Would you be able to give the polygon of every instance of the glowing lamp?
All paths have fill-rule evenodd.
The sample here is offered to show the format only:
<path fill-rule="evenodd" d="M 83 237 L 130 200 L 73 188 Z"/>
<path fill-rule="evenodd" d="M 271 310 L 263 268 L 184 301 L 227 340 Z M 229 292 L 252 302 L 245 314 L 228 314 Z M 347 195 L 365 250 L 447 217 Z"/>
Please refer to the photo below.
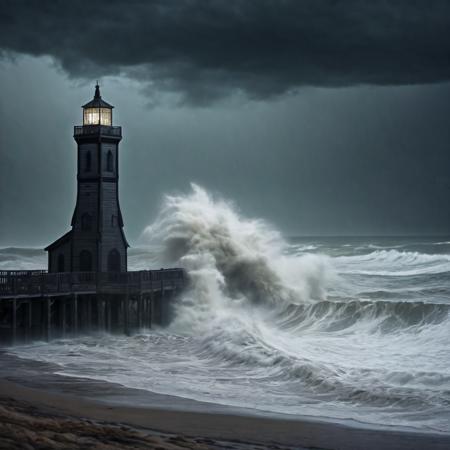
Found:
<path fill-rule="evenodd" d="M 112 112 L 113 106 L 102 100 L 100 93 L 99 85 L 97 84 L 95 88 L 95 92 L 94 99 L 88 103 L 83 106 L 83 125 L 95 125 L 112 126 Z"/>

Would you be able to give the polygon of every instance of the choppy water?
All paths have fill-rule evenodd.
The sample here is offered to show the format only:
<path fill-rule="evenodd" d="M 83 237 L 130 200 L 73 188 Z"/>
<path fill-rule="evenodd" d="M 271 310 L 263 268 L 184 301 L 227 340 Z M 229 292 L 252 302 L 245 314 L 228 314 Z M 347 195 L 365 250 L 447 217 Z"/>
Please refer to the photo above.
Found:
<path fill-rule="evenodd" d="M 168 329 L 145 332 L 131 337 L 103 335 L 23 346 L 14 350 L 19 356 L 57 363 L 61 373 L 116 382 L 129 386 L 206 401 L 284 413 L 357 420 L 368 423 L 406 426 L 450 432 L 450 238 L 347 238 L 285 239 L 262 221 L 244 219 L 229 203 L 213 199 L 203 190 L 195 187 L 190 195 L 168 198 L 158 218 L 143 234 L 143 245 L 131 251 L 129 262 L 134 269 L 174 264 L 186 267 L 192 280 L 192 289 L 178 302 L 175 320 Z M 2 249 L 0 253 L 0 268 L 10 266 L 15 254 L 14 268 L 22 261 L 25 268 L 42 267 L 42 252 L 30 250 L 20 258 L 21 249 Z"/>

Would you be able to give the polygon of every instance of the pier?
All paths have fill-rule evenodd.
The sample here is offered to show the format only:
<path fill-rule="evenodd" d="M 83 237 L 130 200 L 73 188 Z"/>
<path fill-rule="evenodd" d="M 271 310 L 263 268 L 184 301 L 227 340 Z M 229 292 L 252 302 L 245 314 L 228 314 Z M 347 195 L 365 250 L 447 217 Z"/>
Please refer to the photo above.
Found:
<path fill-rule="evenodd" d="M 186 273 L 181 269 L 163 269 L 120 272 L 84 272 L 50 273 L 38 270 L 30 271 L 0 271 L 0 344 L 10 344 L 40 339 L 46 340 L 96 332 L 124 333 L 128 335 L 137 330 L 154 326 L 167 324 L 170 320 L 173 301 L 177 295 L 186 285 Z"/>

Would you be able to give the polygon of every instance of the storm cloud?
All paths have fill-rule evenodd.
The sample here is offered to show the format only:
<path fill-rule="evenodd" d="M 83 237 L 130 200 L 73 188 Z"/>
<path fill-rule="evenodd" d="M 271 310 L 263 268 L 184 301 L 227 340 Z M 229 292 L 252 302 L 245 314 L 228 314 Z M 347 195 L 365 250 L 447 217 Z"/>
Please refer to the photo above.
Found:
<path fill-rule="evenodd" d="M 2 0 L 0 12 L 0 47 L 6 56 L 17 53 L 53 57 L 70 76 L 83 79 L 119 74 L 138 79 L 148 91 L 174 92 L 190 103 L 207 103 L 226 96 L 239 93 L 251 98 L 265 99 L 308 86 L 400 85 L 442 82 L 450 79 L 450 2 L 443 0 L 426 2 L 390 0 L 373 2 L 326 0 L 295 1 L 283 0 L 240 0 L 128 1 L 94 0 L 87 2 Z"/>

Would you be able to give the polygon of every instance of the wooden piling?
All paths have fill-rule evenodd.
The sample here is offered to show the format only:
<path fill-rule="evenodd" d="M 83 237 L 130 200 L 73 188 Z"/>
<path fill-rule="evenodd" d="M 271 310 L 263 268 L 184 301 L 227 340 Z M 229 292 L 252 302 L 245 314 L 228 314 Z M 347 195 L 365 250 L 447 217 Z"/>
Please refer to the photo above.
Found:
<path fill-rule="evenodd" d="M 102 324 L 101 313 L 101 295 L 97 295 L 94 300 L 94 304 L 96 308 L 97 318 L 97 322 L 96 324 L 98 332 L 99 330 L 100 332 L 102 328 L 101 322 Z"/>
<path fill-rule="evenodd" d="M 16 299 L 14 298 L 11 303 L 12 303 L 12 343 L 15 344 L 17 340 L 17 307 L 16 303 L 17 303 Z"/>
<path fill-rule="evenodd" d="M 149 328 L 152 328 L 153 326 L 154 317 L 153 314 L 153 296 L 149 295 Z"/>
<path fill-rule="evenodd" d="M 72 329 L 73 333 L 77 333 L 78 331 L 78 296 L 77 294 L 73 294 L 73 310 L 72 315 L 73 313 L 72 320 Z"/>
<path fill-rule="evenodd" d="M 88 296 L 86 296 L 86 304 L 85 302 L 86 310 L 86 325 L 85 329 L 89 331 L 87 332 L 90 332 L 92 328 L 92 307 L 91 298 L 88 294 Z"/>
<path fill-rule="evenodd" d="M 110 334 L 112 330 L 112 296 L 108 295 L 106 298 L 106 314 L 107 326 L 106 324 L 107 330 Z"/>
<path fill-rule="evenodd" d="M 129 296 L 128 291 L 123 301 L 124 303 L 123 305 L 124 309 L 123 313 L 124 323 L 124 332 L 126 335 L 130 335 L 129 322 Z"/>
<path fill-rule="evenodd" d="M 161 279 L 161 295 L 159 305 L 159 325 L 165 325 L 166 315 L 165 313 L 166 309 L 165 288 L 164 279 Z"/>
<path fill-rule="evenodd" d="M 149 295 L 145 295 L 144 297 L 145 307 L 145 326 L 147 329 L 151 327 L 150 305 Z"/>
<path fill-rule="evenodd" d="M 138 315 L 137 319 L 137 323 L 138 329 L 141 329 L 143 326 L 143 301 L 142 294 L 138 294 L 138 298 L 137 299 L 138 303 L 137 314 Z"/>
<path fill-rule="evenodd" d="M 32 317 L 32 301 L 28 300 L 26 304 L 26 338 L 29 342 L 32 338 L 32 324 L 33 326 Z"/>
<path fill-rule="evenodd" d="M 51 337 L 52 317 L 52 301 L 50 297 L 46 297 L 46 340 L 50 342 Z"/>
<path fill-rule="evenodd" d="M 61 319 L 61 334 L 63 338 L 65 337 L 66 333 L 66 302 L 65 298 L 61 298 L 61 309 L 60 307 L 61 316 L 60 321 Z"/>
<path fill-rule="evenodd" d="M 155 302 L 156 302 L 154 290 L 152 288 L 151 293 L 150 303 L 151 307 L 150 309 L 151 325 L 152 328 L 153 323 L 156 323 L 156 318 L 155 313 L 156 307 Z"/>

